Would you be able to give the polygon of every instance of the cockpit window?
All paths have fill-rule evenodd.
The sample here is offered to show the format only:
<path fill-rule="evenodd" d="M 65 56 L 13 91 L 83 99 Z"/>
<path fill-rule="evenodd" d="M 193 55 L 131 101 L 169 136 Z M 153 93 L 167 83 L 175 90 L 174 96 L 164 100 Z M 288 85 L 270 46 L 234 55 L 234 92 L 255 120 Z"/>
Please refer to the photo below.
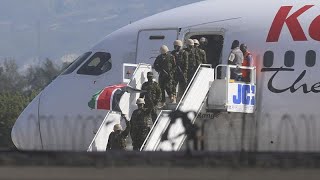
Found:
<path fill-rule="evenodd" d="M 112 68 L 111 55 L 110 53 L 102 52 L 97 52 L 77 71 L 78 74 L 91 75 L 99 75 L 104 73 L 108 71 Z"/>
<path fill-rule="evenodd" d="M 69 67 L 60 75 L 64 75 L 72 73 L 75 69 L 85 61 L 92 53 L 93 52 L 87 52 L 85 53 L 80 56 L 69 65 Z"/>

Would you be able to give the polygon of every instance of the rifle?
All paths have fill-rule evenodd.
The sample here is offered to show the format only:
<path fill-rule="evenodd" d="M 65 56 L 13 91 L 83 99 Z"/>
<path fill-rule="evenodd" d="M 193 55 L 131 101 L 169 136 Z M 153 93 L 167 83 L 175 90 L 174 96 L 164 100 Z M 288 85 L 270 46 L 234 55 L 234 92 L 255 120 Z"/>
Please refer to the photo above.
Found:
<path fill-rule="evenodd" d="M 171 80 L 172 78 L 172 77 L 168 72 L 163 69 L 160 71 L 162 72 L 166 75 L 165 76 L 170 78 Z"/>
<path fill-rule="evenodd" d="M 186 78 L 185 80 L 184 74 L 180 66 L 178 64 L 177 66 L 177 70 L 178 76 L 177 76 L 180 81 L 184 83 L 186 83 Z"/>

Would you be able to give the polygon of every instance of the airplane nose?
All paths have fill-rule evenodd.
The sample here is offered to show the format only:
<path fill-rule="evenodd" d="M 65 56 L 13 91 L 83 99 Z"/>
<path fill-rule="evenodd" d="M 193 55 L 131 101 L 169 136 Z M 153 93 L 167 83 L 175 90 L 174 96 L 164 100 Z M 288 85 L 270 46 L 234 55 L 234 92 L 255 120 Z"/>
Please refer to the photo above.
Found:
<path fill-rule="evenodd" d="M 39 104 L 41 93 L 37 96 L 37 97 L 33 99 L 31 103 L 28 105 L 20 115 L 16 121 L 12 129 L 11 133 L 11 137 L 14 144 L 19 150 L 41 150 L 42 148 L 41 136 L 40 131 L 38 118 L 38 114 Z"/>

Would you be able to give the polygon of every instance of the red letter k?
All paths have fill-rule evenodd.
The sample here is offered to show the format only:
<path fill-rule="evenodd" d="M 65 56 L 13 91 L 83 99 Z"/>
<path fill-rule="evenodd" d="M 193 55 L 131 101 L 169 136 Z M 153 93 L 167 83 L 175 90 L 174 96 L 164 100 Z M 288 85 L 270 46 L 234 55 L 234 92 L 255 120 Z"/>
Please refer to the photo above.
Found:
<path fill-rule="evenodd" d="M 277 42 L 279 39 L 281 31 L 284 25 L 284 23 L 286 23 L 289 30 L 294 41 L 306 41 L 307 39 L 301 26 L 297 18 L 302 14 L 309 9 L 315 5 L 307 5 L 292 14 L 291 16 L 287 17 L 289 13 L 292 8 L 292 6 L 284 6 L 280 8 L 273 22 L 271 27 L 266 41 L 269 42 Z"/>

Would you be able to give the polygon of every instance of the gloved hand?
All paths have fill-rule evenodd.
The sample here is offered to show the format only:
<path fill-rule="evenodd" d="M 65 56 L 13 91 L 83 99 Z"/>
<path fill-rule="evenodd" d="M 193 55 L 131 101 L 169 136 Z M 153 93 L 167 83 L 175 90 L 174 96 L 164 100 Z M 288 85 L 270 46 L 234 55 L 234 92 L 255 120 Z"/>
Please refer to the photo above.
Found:
<path fill-rule="evenodd" d="M 127 121 L 128 121 L 126 115 L 127 114 L 121 114 L 121 117 L 125 119 Z"/>

